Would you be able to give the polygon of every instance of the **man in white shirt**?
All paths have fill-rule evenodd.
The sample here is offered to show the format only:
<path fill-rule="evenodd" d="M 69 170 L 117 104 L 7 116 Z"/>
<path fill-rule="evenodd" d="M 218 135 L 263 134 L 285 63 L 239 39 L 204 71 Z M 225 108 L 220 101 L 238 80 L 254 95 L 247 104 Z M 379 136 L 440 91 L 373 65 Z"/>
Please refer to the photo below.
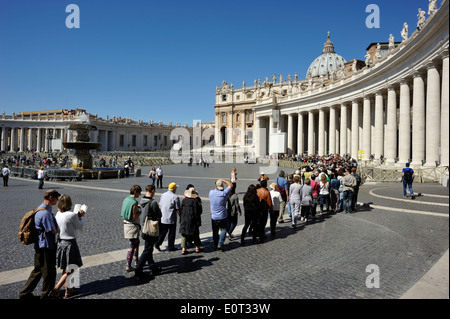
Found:
<path fill-rule="evenodd" d="M 163 174 L 163 170 L 161 166 L 160 164 L 156 170 L 157 180 L 157 188 L 163 188 L 162 184 Z"/>
<path fill-rule="evenodd" d="M 0 171 L 2 172 L 3 182 L 3 186 L 6 187 L 8 186 L 8 181 L 10 173 L 10 171 L 7 165 Z"/>

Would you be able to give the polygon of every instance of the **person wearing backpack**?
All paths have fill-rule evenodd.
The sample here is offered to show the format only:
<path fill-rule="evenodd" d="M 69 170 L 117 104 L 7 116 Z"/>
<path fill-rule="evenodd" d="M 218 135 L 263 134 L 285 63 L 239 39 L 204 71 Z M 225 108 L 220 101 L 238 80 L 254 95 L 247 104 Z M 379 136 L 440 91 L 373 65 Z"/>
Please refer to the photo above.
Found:
<path fill-rule="evenodd" d="M 410 194 L 412 199 L 414 199 L 412 185 L 415 176 L 414 171 L 414 170 L 410 168 L 410 163 L 406 163 L 406 167 L 402 170 L 403 192 L 403 198 L 406 198 L 407 194 L 406 187 L 408 186 Z"/>
<path fill-rule="evenodd" d="M 47 191 L 44 195 L 44 199 L 42 204 L 38 207 L 39 211 L 34 216 L 35 227 L 39 233 L 38 241 L 34 243 L 35 254 L 34 259 L 34 267 L 23 289 L 19 294 L 19 299 L 29 299 L 34 297 L 32 293 L 38 284 L 41 278 L 43 278 L 41 297 L 43 299 L 51 297 L 50 294 L 55 285 L 56 279 L 56 234 L 59 232 L 56 220 L 52 213 L 52 206 L 56 205 L 61 194 L 54 189 Z"/>

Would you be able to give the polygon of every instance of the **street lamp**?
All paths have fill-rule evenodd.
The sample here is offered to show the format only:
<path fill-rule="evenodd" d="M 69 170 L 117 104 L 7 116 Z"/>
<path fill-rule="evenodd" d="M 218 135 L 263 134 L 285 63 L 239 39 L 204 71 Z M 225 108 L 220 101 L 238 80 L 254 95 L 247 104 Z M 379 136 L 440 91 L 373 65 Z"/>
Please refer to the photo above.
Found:
<path fill-rule="evenodd" d="M 49 134 L 51 133 L 47 134 L 45 134 L 45 139 L 49 140 L 48 141 L 48 152 L 51 153 L 52 149 L 51 145 L 52 141 L 54 138 L 53 133 Z"/>

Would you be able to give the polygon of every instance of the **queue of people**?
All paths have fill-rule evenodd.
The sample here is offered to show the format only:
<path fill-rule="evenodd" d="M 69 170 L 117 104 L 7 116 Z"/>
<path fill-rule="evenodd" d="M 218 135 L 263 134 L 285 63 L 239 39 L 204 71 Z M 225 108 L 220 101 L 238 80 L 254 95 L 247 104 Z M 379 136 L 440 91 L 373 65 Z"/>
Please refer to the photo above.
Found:
<path fill-rule="evenodd" d="M 286 209 L 294 229 L 299 221 L 314 220 L 319 215 L 341 211 L 349 212 L 355 210 L 360 180 L 355 167 L 348 166 L 329 169 L 325 167 L 307 167 L 287 175 L 281 170 L 272 183 L 268 184 L 269 176 L 263 173 L 257 178 L 256 183 L 249 185 L 243 197 L 244 225 L 239 237 L 241 245 L 247 245 L 246 236 L 251 235 L 253 244 L 263 243 L 267 238 L 266 227 L 269 219 L 270 236 L 276 237 L 276 223 L 285 223 Z M 175 246 L 176 229 L 181 233 L 181 254 L 186 256 L 189 247 L 195 246 L 196 254 L 204 250 L 200 237 L 203 208 L 201 199 L 193 184 L 187 185 L 182 201 L 176 193 L 180 186 L 171 182 L 158 201 L 154 199 L 156 185 L 152 184 L 145 186 L 145 195 L 139 199 L 143 190 L 139 185 L 132 186 L 128 196 L 122 201 L 121 214 L 123 224 L 124 238 L 129 241 L 125 270 L 134 273 L 138 280 L 151 278 L 162 271 L 153 258 L 154 249 L 161 251 L 161 246 L 167 235 L 168 251 L 176 251 L 180 249 Z M 55 189 L 44 193 L 44 200 L 35 216 L 36 229 L 40 232 L 39 239 L 35 244 L 35 255 L 34 268 L 19 297 L 30 298 L 40 279 L 44 279 L 41 298 L 61 298 L 60 290 L 71 273 L 67 269 L 67 265 L 82 266 L 81 254 L 77 242 L 77 232 L 83 228 L 82 218 L 86 212 L 81 209 L 72 210 L 72 201 L 68 195 L 61 195 Z M 233 169 L 230 180 L 218 179 L 215 183 L 215 188 L 209 191 L 211 229 L 214 249 L 218 251 L 226 251 L 225 243 L 227 238 L 231 241 L 235 239 L 233 233 L 238 223 L 238 216 L 242 216 L 238 193 L 236 193 L 237 171 Z M 144 232 L 142 222 L 152 221 L 156 230 L 150 233 Z M 60 280 L 56 284 L 56 266 L 64 271 Z M 66 286 L 65 296 L 70 297 L 77 292 Z M 144 240 L 144 250 L 139 257 L 140 238 Z M 55 204 L 59 208 L 55 218 L 52 213 L 52 208 Z M 144 273 L 143 268 L 148 263 L 151 273 Z M 158 178 L 157 169 L 151 178 Z"/>

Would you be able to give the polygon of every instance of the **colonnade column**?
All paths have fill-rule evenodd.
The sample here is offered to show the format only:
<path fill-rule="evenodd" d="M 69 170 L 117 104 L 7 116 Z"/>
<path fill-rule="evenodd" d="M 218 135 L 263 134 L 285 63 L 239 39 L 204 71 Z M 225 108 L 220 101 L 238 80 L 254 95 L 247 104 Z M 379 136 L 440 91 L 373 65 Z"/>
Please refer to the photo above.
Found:
<path fill-rule="evenodd" d="M 287 145 L 288 143 L 288 151 L 289 149 L 291 150 L 291 154 L 295 154 L 295 152 L 293 140 L 293 114 L 288 114 L 288 128 L 287 133 L 288 137 Z"/>
<path fill-rule="evenodd" d="M 388 87 L 387 111 L 386 122 L 386 137 L 387 135 L 386 143 L 386 150 L 385 152 L 386 164 L 391 164 L 395 163 L 395 159 L 397 156 L 397 95 L 394 87 Z"/>
<path fill-rule="evenodd" d="M 6 147 L 7 141 L 7 129 L 4 127 L 2 127 L 1 140 L 1 142 L 0 149 L 4 151 L 7 151 L 7 145 Z"/>
<path fill-rule="evenodd" d="M 411 166 L 418 167 L 423 165 L 422 161 L 425 160 L 425 92 L 425 84 L 421 74 L 417 71 L 414 75 L 413 90 L 413 108 L 412 131 L 412 161 Z"/>
<path fill-rule="evenodd" d="M 259 157 L 263 155 L 261 153 L 260 138 L 260 133 L 261 121 L 259 117 L 255 117 L 255 125 L 253 135 L 255 146 L 255 157 Z"/>
<path fill-rule="evenodd" d="M 363 148 L 365 155 L 365 159 L 368 160 L 371 154 L 371 101 L 370 99 L 368 96 L 364 97 L 363 108 Z"/>
<path fill-rule="evenodd" d="M 220 126 L 219 118 L 219 114 L 216 113 L 215 116 L 215 124 L 214 128 L 215 134 L 214 133 L 215 143 L 214 141 L 215 146 L 221 146 L 221 140 L 220 131 L 219 124 Z M 153 146 L 153 139 L 151 145 Z"/>
<path fill-rule="evenodd" d="M 25 130 L 22 126 L 20 129 L 20 131 L 19 146 L 19 150 L 20 152 L 24 152 L 25 148 Z"/>
<path fill-rule="evenodd" d="M 442 83 L 441 114 L 441 158 L 440 162 L 441 166 L 449 166 L 449 134 L 448 130 L 449 118 L 449 81 L 449 53 L 448 49 L 443 53 L 442 66 Z"/>
<path fill-rule="evenodd" d="M 329 126 L 329 148 L 328 153 L 331 154 L 335 154 L 336 152 L 336 108 L 337 107 L 334 106 L 330 107 Z"/>
<path fill-rule="evenodd" d="M 104 147 L 105 151 L 109 151 L 109 139 L 108 132 L 110 131 L 106 130 L 103 132 L 105 132 Z M 149 142 L 147 139 L 147 147 L 149 146 Z M 68 138 L 69 138 L 68 134 L 67 137 Z M 201 141 L 200 142 L 201 144 Z"/>
<path fill-rule="evenodd" d="M 274 123 L 273 116 L 272 114 L 269 118 L 269 135 L 273 133 Z"/>
<path fill-rule="evenodd" d="M 41 140 L 42 138 L 41 133 L 41 129 L 39 128 L 37 128 L 37 139 L 36 148 L 37 152 L 40 152 L 41 150 Z"/>
<path fill-rule="evenodd" d="M 314 113 L 311 111 L 309 111 L 308 114 L 308 155 L 312 155 L 315 153 L 314 146 Z"/>
<path fill-rule="evenodd" d="M 434 167 L 439 160 L 440 135 L 441 133 L 440 125 L 441 121 L 440 103 L 441 94 L 440 89 L 440 76 L 435 64 L 431 62 L 427 67 L 428 69 L 427 73 L 428 85 L 427 84 L 426 110 L 426 162 L 425 166 Z"/>
<path fill-rule="evenodd" d="M 352 136 L 351 143 L 351 157 L 356 159 L 358 158 L 359 140 L 359 104 L 357 101 L 353 101 L 352 104 L 352 115 L 351 136 Z"/>
<path fill-rule="evenodd" d="M 400 84 L 400 95 L 399 118 L 399 159 L 398 166 L 404 166 L 408 162 L 409 162 L 411 150 L 410 144 L 411 142 L 411 129 L 410 90 L 408 82 L 404 78 Z"/>
<path fill-rule="evenodd" d="M 347 105 L 343 104 L 341 106 L 341 112 L 340 119 L 341 117 L 340 126 L 340 154 L 344 156 L 347 152 L 347 122 L 348 124 L 347 115 Z"/>
<path fill-rule="evenodd" d="M 246 139 L 245 141 L 246 133 L 246 116 L 245 111 L 242 111 L 241 117 L 241 145 L 243 148 L 246 144 Z"/>
<path fill-rule="evenodd" d="M 302 113 L 298 113 L 298 122 L 297 141 L 297 154 L 302 155 L 304 152 L 304 118 Z"/>
<path fill-rule="evenodd" d="M 384 102 L 382 92 L 377 92 L 375 98 L 375 119 L 374 140 L 373 151 L 376 159 L 383 155 L 384 157 Z"/>
<path fill-rule="evenodd" d="M 49 150 L 49 138 L 48 140 L 49 129 L 47 129 L 49 128 L 45 129 L 44 140 L 44 152 L 48 152 Z"/>
<path fill-rule="evenodd" d="M 10 141 L 11 145 L 10 150 L 11 152 L 15 152 L 17 147 L 16 140 L 16 131 L 17 129 L 13 127 L 11 129 L 11 136 L 10 134 L 11 143 Z"/>
<path fill-rule="evenodd" d="M 319 120 L 318 143 L 318 155 L 321 156 L 325 155 L 325 113 L 323 109 L 320 109 L 319 112 Z"/>

